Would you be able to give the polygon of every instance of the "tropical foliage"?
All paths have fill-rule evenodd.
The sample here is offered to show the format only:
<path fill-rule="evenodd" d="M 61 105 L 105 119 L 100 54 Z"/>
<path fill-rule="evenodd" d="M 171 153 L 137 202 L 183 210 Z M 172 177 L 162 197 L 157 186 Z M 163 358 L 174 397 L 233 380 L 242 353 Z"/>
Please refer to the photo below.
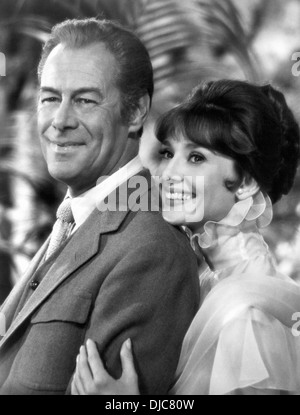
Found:
<path fill-rule="evenodd" d="M 104 17 L 117 20 L 135 30 L 148 48 L 154 67 L 156 92 L 154 98 L 152 115 L 146 135 L 150 143 L 154 140 L 152 136 L 152 125 L 158 115 L 181 100 L 196 84 L 205 79 L 216 79 L 226 77 L 247 79 L 253 81 L 265 81 L 271 79 L 286 92 L 297 113 L 295 93 L 300 92 L 299 79 L 292 76 L 290 56 L 277 61 L 271 71 L 260 53 L 263 49 L 265 29 L 272 28 L 272 19 L 276 15 L 276 22 L 282 22 L 289 4 L 293 6 L 297 0 L 282 2 L 278 0 L 240 0 L 158 0 L 0 0 L 0 51 L 6 55 L 6 77 L 0 78 L 0 292 L 1 302 L 51 228 L 56 207 L 65 190 L 49 177 L 40 151 L 36 130 L 35 107 L 37 86 L 36 79 L 36 69 L 43 43 L 46 39 L 52 26 L 66 18 L 95 17 Z M 299 177 L 294 193 L 278 205 L 273 226 L 267 231 L 266 235 L 283 268 L 295 277 L 299 276 L 299 265 L 300 235 L 296 232 L 299 222 L 296 210 L 299 199 L 300 182 Z M 283 22 L 279 28 L 283 39 L 286 35 Z M 145 138 L 142 144 L 142 151 L 148 151 Z"/>

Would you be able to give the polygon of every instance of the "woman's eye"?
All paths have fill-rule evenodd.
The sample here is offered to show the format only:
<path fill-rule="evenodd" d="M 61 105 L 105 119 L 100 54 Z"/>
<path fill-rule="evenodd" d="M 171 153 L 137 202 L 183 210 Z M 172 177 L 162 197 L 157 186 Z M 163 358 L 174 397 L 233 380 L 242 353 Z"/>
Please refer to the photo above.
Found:
<path fill-rule="evenodd" d="M 193 163 L 200 163 L 206 160 L 206 159 L 203 155 L 199 154 L 194 154 L 190 155 L 189 161 L 191 161 Z"/>
<path fill-rule="evenodd" d="M 173 154 L 168 150 L 164 149 L 166 150 L 160 150 L 159 153 L 160 154 L 162 159 L 171 159 L 173 158 Z"/>

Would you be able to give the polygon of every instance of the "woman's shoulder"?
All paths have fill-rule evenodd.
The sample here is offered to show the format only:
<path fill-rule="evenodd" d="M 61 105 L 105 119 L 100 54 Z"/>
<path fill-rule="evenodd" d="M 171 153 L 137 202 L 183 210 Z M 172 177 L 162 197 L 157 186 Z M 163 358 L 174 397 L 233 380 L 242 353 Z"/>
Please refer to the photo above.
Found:
<path fill-rule="evenodd" d="M 253 278 L 229 278 L 219 283 L 210 293 L 199 310 L 187 334 L 183 345 L 180 364 L 181 375 L 179 379 L 179 386 L 187 373 L 187 365 L 197 367 L 201 377 L 206 379 L 201 384 L 206 386 L 201 392 L 212 394 L 224 394 L 249 387 L 254 387 L 261 390 L 266 389 L 300 391 L 300 338 L 293 335 L 292 327 L 296 324 L 293 317 L 298 310 L 300 302 L 300 287 L 290 281 L 269 277 L 261 277 L 257 280 Z M 197 394 L 197 384 L 194 391 Z"/>
<path fill-rule="evenodd" d="M 300 340 L 292 334 L 291 328 L 285 325 L 277 316 L 258 306 L 254 306 L 237 309 L 234 314 L 225 316 L 224 324 L 220 328 L 216 342 L 210 381 L 210 394 L 224 394 L 251 387 L 261 390 L 300 391 Z M 290 317 L 292 322 L 292 314 Z"/>
<path fill-rule="evenodd" d="M 213 288 L 204 301 L 199 313 L 198 318 L 202 325 L 207 326 L 207 320 L 217 328 L 216 333 L 229 323 L 242 320 L 245 325 L 249 321 L 255 321 L 257 313 L 264 317 L 270 328 L 270 318 L 273 322 L 277 321 L 284 326 L 291 330 L 294 323 L 293 316 L 299 311 L 300 297 L 300 286 L 291 279 L 282 277 L 279 274 L 275 276 L 249 275 L 237 276 L 230 277 L 220 282 Z M 208 320 L 208 315 L 213 317 Z"/>

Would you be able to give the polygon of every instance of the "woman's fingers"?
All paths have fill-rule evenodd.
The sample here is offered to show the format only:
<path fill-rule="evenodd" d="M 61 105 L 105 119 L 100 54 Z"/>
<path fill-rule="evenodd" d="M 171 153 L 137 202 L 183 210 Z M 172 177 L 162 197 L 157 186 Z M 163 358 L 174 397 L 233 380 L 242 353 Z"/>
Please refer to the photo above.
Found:
<path fill-rule="evenodd" d="M 81 375 L 80 374 L 79 361 L 80 363 L 80 355 L 78 355 L 76 361 L 76 370 L 73 378 L 72 385 L 72 394 L 75 395 L 86 395 L 85 387 L 84 386 Z"/>
<path fill-rule="evenodd" d="M 131 341 L 132 340 L 128 339 L 123 343 L 120 354 L 122 365 L 123 373 L 122 377 L 126 376 L 127 377 L 137 376 L 136 375 L 136 373 L 134 365 L 134 361 L 132 351 L 132 346 Z"/>
<path fill-rule="evenodd" d="M 90 386 L 93 382 L 93 377 L 88 361 L 88 357 L 87 353 L 86 348 L 85 346 L 81 346 L 80 350 L 79 357 L 77 364 L 77 368 L 78 380 L 77 386 L 86 393 L 89 391 Z"/>
<path fill-rule="evenodd" d="M 75 371 L 75 374 L 74 374 L 71 386 L 71 394 L 74 395 L 80 395 L 80 393 L 77 385 L 78 379 L 77 373 Z"/>
<path fill-rule="evenodd" d="M 71 395 L 79 395 L 79 393 L 76 386 L 74 378 L 73 378 L 71 386 Z"/>
<path fill-rule="evenodd" d="M 128 394 L 139 395 L 138 380 L 137 375 L 135 370 L 131 344 L 129 338 L 122 346 L 120 355 L 122 364 L 123 373 L 120 379 L 115 379 L 109 375 L 105 368 L 98 352 L 96 344 L 91 340 L 87 341 L 86 346 L 82 346 L 77 361 L 76 371 L 72 383 L 72 394 L 77 395 L 106 395 L 110 394 L 115 395 L 121 395 Z"/>
<path fill-rule="evenodd" d="M 123 372 L 121 379 L 122 382 L 127 385 L 127 389 L 131 392 L 129 393 L 135 395 L 139 395 L 138 377 L 135 368 L 134 364 L 134 360 L 132 350 L 132 344 L 130 338 L 124 342 L 124 343 L 121 349 L 120 355 L 122 364 Z"/>
<path fill-rule="evenodd" d="M 91 369 L 92 375 L 95 381 L 98 382 L 102 382 L 106 380 L 108 378 L 110 378 L 110 376 L 106 370 L 104 366 L 100 356 L 96 345 L 95 342 L 89 339 L 86 344 L 86 348 L 87 352 L 88 362 Z"/>

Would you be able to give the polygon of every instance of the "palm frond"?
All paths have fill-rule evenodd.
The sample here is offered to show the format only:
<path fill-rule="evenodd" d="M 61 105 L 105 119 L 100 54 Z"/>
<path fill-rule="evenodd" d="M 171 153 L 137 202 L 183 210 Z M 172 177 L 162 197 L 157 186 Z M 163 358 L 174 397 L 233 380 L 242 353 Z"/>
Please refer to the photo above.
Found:
<path fill-rule="evenodd" d="M 143 11 L 145 7 L 149 0 L 82 0 L 77 0 L 78 6 L 82 16 L 97 17 L 103 17 L 114 20 L 118 21 L 122 24 L 131 28 L 135 28 L 137 18 Z"/>
<path fill-rule="evenodd" d="M 165 101 L 171 100 L 166 108 L 182 98 L 194 85 L 207 78 L 216 79 L 222 77 L 231 77 L 234 72 L 236 76 L 254 80 L 258 78 L 256 66 L 247 41 L 247 36 L 244 31 L 239 12 L 230 0 L 187 0 L 183 2 L 179 0 L 152 0 L 147 3 L 144 13 L 138 19 L 138 27 L 137 32 L 149 51 L 153 63 L 156 92 L 156 97 L 160 96 Z M 232 56 L 231 63 L 235 58 L 236 63 L 234 69 L 232 62 L 229 66 L 226 61 L 227 55 Z M 169 98 L 165 94 L 165 90 L 172 92 Z"/>
<path fill-rule="evenodd" d="M 206 35 L 207 39 L 215 49 L 216 53 L 219 54 L 231 52 L 233 55 L 239 62 L 248 80 L 253 81 L 259 81 L 258 69 L 254 62 L 254 58 L 250 46 L 249 37 L 245 31 L 239 11 L 232 2 L 231 0 L 224 1 L 218 0 L 213 0 L 209 2 L 206 0 L 198 0 L 199 7 L 201 8 L 203 15 L 201 28 Z"/>
<path fill-rule="evenodd" d="M 27 27 L 24 25 L 22 25 L 23 22 L 19 22 L 21 23 L 18 30 L 17 31 L 21 34 L 32 38 L 37 40 L 42 43 L 44 43 L 48 40 L 49 36 L 49 32 L 48 34 L 45 30 L 40 30 L 33 27 Z"/>

